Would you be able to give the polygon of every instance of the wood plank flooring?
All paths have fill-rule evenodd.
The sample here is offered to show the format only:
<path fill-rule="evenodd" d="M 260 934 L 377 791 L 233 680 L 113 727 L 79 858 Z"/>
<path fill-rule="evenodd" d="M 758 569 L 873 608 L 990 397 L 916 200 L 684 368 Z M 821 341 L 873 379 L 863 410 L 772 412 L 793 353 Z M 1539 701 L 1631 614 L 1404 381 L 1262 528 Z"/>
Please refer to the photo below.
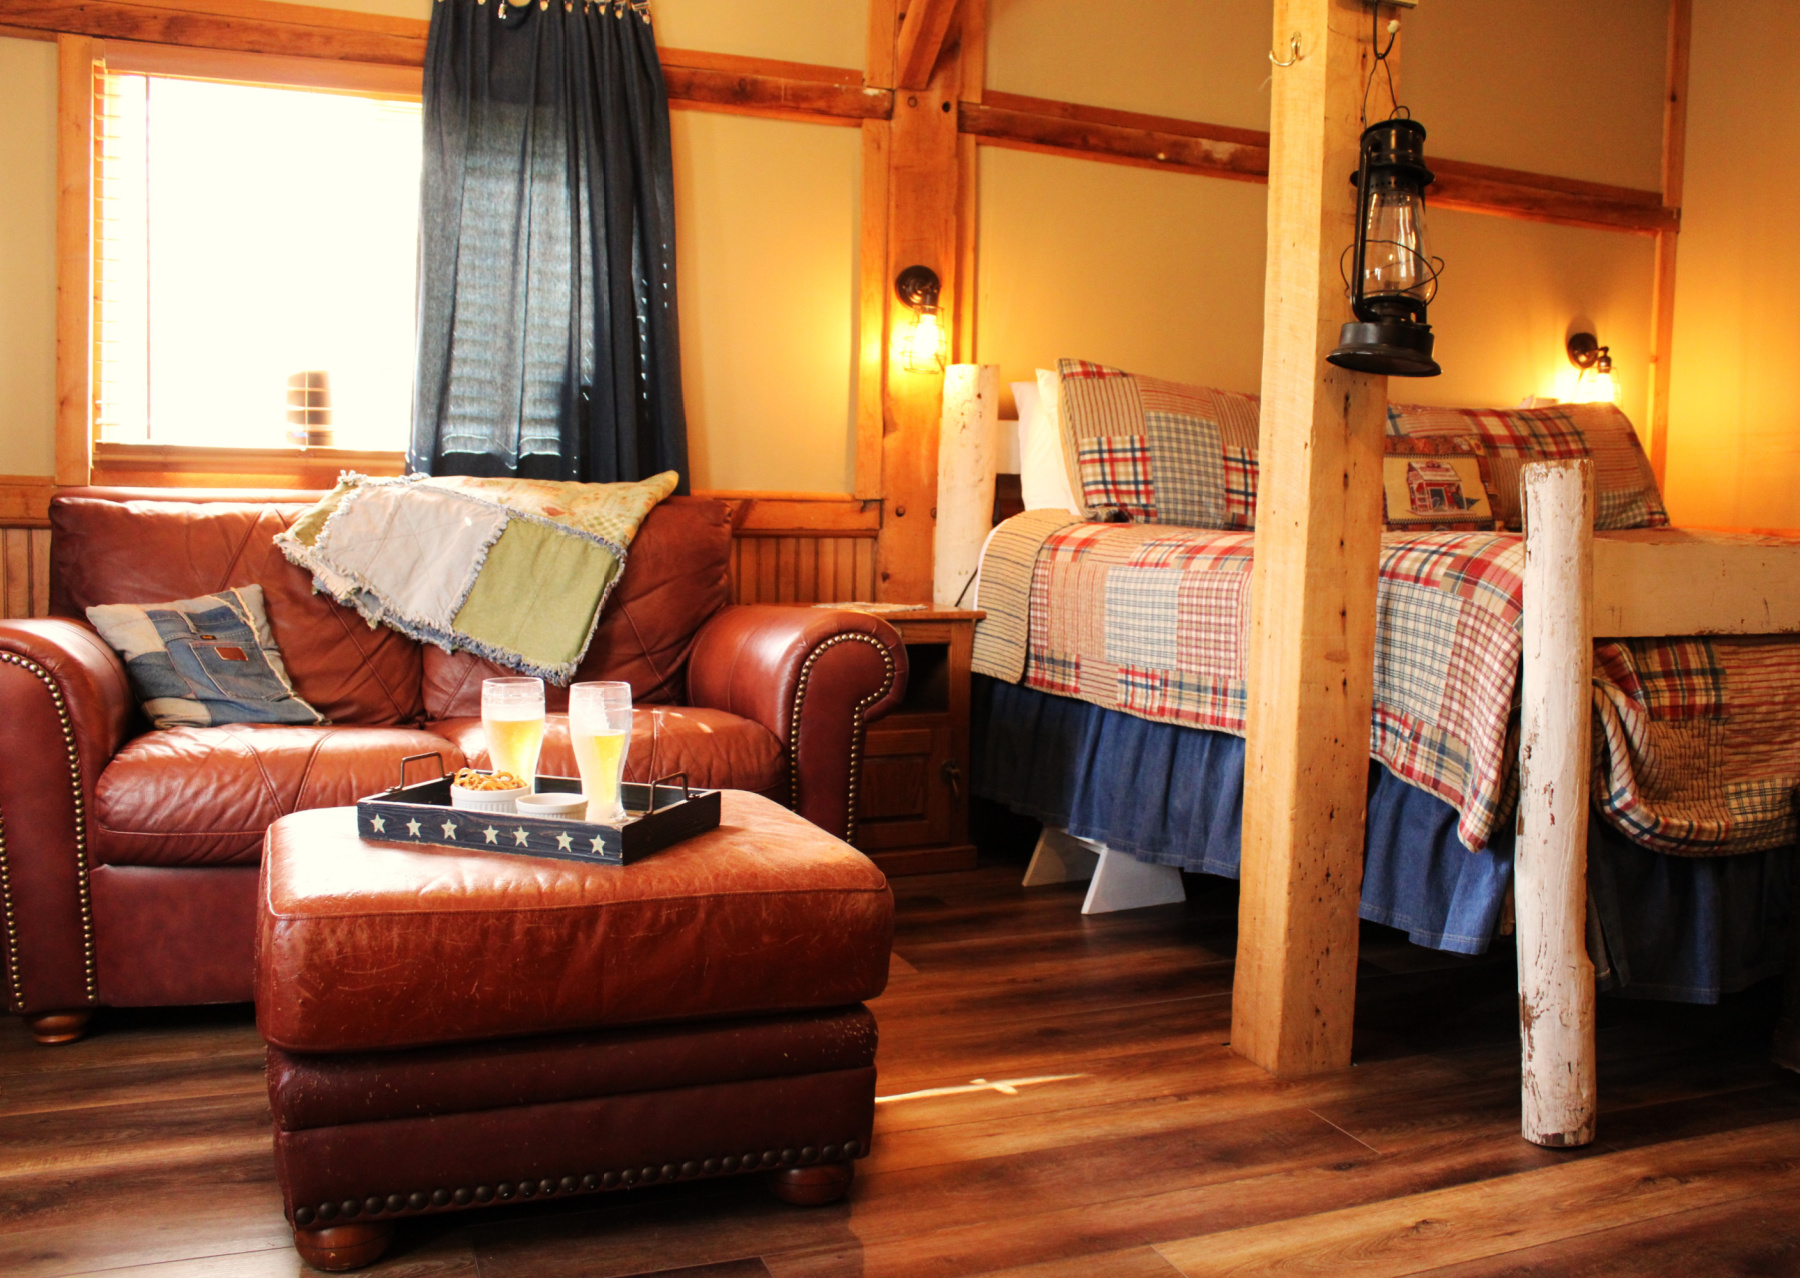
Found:
<path fill-rule="evenodd" d="M 995 865 L 967 873 L 895 880 L 898 923 L 890 989 L 879 1001 L 881 1095 L 874 1146 L 848 1203 L 810 1211 L 783 1206 L 752 1182 L 706 1182 L 410 1224 L 376 1273 L 414 1278 L 849 1278 L 1199 1278 L 1203 1275 L 1433 1275 L 1444 1278 L 1550 1275 L 1800 1275 L 1800 1079 L 1767 1061 L 1778 991 L 1760 987 L 1712 1009 L 1602 1000 L 1600 1142 L 1584 1151 L 1543 1151 L 1519 1139 L 1515 975 L 1508 954 L 1467 961 L 1416 949 L 1386 929 L 1365 928 L 1353 1068 L 1302 1080 L 1274 1080 L 1228 1047 L 1236 898 L 1233 884 L 1191 878 L 1187 905 L 1083 919 L 1078 886 L 1020 890 L 1017 865 Z M 105 1273 L 116 1278 L 272 1278 L 307 1273 L 290 1248 L 272 1172 L 260 1045 L 247 1008 L 110 1014 L 87 1042 L 40 1049 L 10 1017 L 0 1024 L 0 1274 L 21 1278 Z"/>

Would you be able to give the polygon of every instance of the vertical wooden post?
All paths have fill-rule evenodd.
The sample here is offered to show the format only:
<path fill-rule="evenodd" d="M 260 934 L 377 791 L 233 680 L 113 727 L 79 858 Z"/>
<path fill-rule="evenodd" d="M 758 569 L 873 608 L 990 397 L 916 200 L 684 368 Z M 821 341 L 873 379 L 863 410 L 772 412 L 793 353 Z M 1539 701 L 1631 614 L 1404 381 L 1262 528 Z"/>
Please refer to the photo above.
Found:
<path fill-rule="evenodd" d="M 942 373 L 908 371 L 899 359 L 898 344 L 910 330 L 914 315 L 893 295 L 893 279 L 909 265 L 923 265 L 935 271 L 941 284 L 938 314 L 947 345 L 956 328 L 956 301 L 958 297 L 958 102 L 961 67 L 960 45 L 951 45 L 938 52 L 923 89 L 896 89 L 889 139 L 886 293 L 888 303 L 882 477 L 885 510 L 876 556 L 879 599 L 912 602 L 929 600 L 932 590 L 932 554 Z M 872 23 L 892 22 L 894 0 L 871 0 Z"/>
<path fill-rule="evenodd" d="M 1285 55 L 1298 35 L 1301 60 L 1273 70 L 1259 487 L 1249 660 L 1240 929 L 1233 1004 L 1233 1048 L 1282 1075 L 1340 1068 L 1350 1063 L 1372 693 L 1376 586 L 1380 547 L 1385 378 L 1350 372 L 1325 363 L 1350 312 L 1339 257 L 1354 238 L 1362 88 L 1372 63 L 1370 10 L 1361 0 L 1276 0 L 1272 46 Z"/>
<path fill-rule="evenodd" d="M 938 460 L 932 603 L 941 608 L 958 608 L 966 602 L 970 584 L 979 567 L 980 555 L 991 527 L 998 455 L 998 365 L 952 364 L 945 373 Z"/>
<path fill-rule="evenodd" d="M 1595 1138 L 1595 974 L 1586 950 L 1586 860 L 1591 758 L 1592 650 L 1591 625 L 1593 504 L 1591 462 L 1578 460 L 1526 464 L 1521 475 L 1527 530 L 1524 578 L 1520 823 L 1514 858 L 1522 1054 L 1522 1133 L 1535 1144 L 1559 1147 L 1586 1145 Z"/>
<path fill-rule="evenodd" d="M 1653 343 L 1649 405 L 1649 453 L 1653 472 L 1659 485 L 1663 483 L 1666 466 L 1678 228 L 1657 232 L 1653 300 Z M 1663 206 L 1679 211 L 1683 197 L 1692 7 L 1692 0 L 1670 0 L 1662 146 L 1661 186 Z"/>
<path fill-rule="evenodd" d="M 55 464 L 56 480 L 59 485 L 84 485 L 89 481 L 92 451 L 92 366 L 94 354 L 91 331 L 93 304 L 93 146 L 94 64 L 100 43 L 92 38 L 64 34 L 58 37 L 58 132 L 57 295 Z"/>

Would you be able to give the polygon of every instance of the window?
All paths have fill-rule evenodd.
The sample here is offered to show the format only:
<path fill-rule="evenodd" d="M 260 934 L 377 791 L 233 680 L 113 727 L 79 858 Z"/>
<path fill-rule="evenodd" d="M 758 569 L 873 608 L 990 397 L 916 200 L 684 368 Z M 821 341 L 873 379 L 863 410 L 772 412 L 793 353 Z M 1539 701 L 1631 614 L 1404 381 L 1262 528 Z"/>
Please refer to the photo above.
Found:
<path fill-rule="evenodd" d="M 98 443 L 280 448 L 303 442 L 290 418 L 290 385 L 328 385 L 331 436 L 313 434 L 311 443 L 361 450 L 401 450 L 407 442 L 413 381 L 421 125 L 419 101 L 390 93 L 266 84 L 137 69 L 116 60 L 95 65 L 93 436 Z"/>

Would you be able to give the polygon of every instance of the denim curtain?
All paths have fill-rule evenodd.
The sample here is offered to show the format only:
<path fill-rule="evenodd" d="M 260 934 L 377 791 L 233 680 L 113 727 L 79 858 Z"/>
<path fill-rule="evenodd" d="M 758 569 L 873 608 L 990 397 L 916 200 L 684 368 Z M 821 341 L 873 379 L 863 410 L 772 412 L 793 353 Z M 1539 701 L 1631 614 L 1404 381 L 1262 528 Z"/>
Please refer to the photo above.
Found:
<path fill-rule="evenodd" d="M 529 0 L 522 6 L 494 0 L 437 0 L 431 22 L 425 63 L 419 345 L 409 464 L 424 473 L 531 477 L 612 483 L 677 469 L 687 490 L 687 449 L 679 365 L 668 101 L 646 5 L 611 0 Z"/>

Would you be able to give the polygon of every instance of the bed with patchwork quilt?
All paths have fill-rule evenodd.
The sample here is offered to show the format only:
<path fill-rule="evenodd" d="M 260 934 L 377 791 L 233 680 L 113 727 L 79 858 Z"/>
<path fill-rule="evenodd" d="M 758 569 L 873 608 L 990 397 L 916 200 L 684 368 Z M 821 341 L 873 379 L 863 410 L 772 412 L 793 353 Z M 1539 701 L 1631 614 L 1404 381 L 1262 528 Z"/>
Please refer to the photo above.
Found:
<path fill-rule="evenodd" d="M 1141 860 L 1231 876 L 1237 873 L 1254 517 L 1254 398 L 1186 388 L 1064 360 L 1060 397 L 1072 482 L 1085 511 L 1029 510 L 996 528 L 981 561 L 975 651 L 974 791 Z M 1385 533 L 1380 565 L 1363 917 L 1405 928 L 1417 942 L 1477 954 L 1505 927 L 1517 786 L 1524 549 L 1516 487 L 1523 461 L 1586 455 L 1597 470 L 1596 528 L 1665 528 L 1668 520 L 1628 423 L 1608 405 L 1601 412 L 1399 409 L 1390 412 L 1390 453 L 1418 454 L 1417 440 L 1469 440 L 1489 489 L 1481 520 Z M 1800 642 L 1792 637 L 1596 638 L 1593 671 L 1595 812 L 1590 828 L 1591 943 L 1604 984 L 1646 996 L 1707 1001 L 1781 970 L 1800 777 Z M 1179 454 L 1180 415 L 1218 419 L 1212 430 L 1188 428 Z M 1449 472 L 1389 456 L 1415 478 Z"/>

